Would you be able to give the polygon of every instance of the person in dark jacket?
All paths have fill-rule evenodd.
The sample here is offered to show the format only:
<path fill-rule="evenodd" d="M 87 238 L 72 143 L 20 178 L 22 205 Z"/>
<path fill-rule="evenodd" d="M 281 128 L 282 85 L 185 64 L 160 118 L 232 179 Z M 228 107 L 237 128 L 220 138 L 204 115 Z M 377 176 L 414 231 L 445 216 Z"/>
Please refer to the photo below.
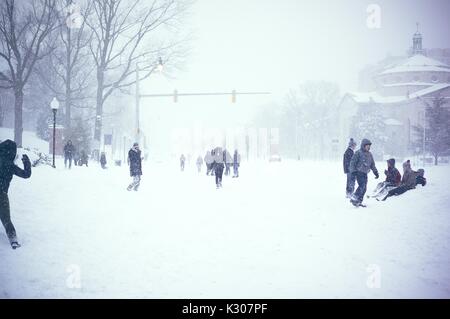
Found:
<path fill-rule="evenodd" d="M 105 152 L 101 152 L 100 161 L 100 162 L 102 169 L 106 169 L 106 166 L 107 162 Z"/>
<path fill-rule="evenodd" d="M 350 166 L 349 167 L 350 173 L 354 175 L 358 184 L 358 187 L 354 194 L 351 197 L 350 202 L 355 206 L 361 206 L 364 198 L 365 193 L 367 189 L 368 175 L 369 171 L 372 170 L 377 180 L 379 178 L 379 174 L 377 169 L 371 152 L 370 153 L 371 143 L 369 139 L 363 139 L 359 150 L 355 152 L 350 162 Z"/>
<path fill-rule="evenodd" d="M 419 173 L 412 170 L 410 160 L 407 160 L 407 161 L 403 163 L 403 177 L 402 177 L 400 186 L 390 190 L 387 194 L 382 200 L 384 201 L 388 198 L 392 196 L 397 196 L 415 188 L 417 184 L 416 179 L 418 175 L 419 177 Z"/>
<path fill-rule="evenodd" d="M 388 160 L 387 161 L 387 170 L 384 171 L 386 178 L 384 182 L 379 183 L 373 193 L 372 197 L 384 196 L 391 189 L 399 186 L 401 182 L 401 175 L 400 173 L 395 166 L 395 160 L 396 159 L 392 158 Z"/>
<path fill-rule="evenodd" d="M 180 158 L 180 165 L 181 171 L 184 171 L 185 166 L 186 158 L 183 153 Z"/>
<path fill-rule="evenodd" d="M 213 169 L 215 174 L 215 178 L 216 186 L 217 189 L 222 187 L 222 180 L 224 168 L 225 158 L 226 156 L 224 151 L 219 147 L 217 147 L 214 151 L 214 156 Z"/>
<path fill-rule="evenodd" d="M 196 161 L 196 164 L 198 169 L 198 173 L 201 173 L 201 168 L 203 164 L 203 159 L 201 155 L 199 155 Z"/>
<path fill-rule="evenodd" d="M 356 146 L 356 143 L 352 137 L 349 142 L 348 147 L 343 156 L 343 165 L 344 173 L 345 173 L 347 177 L 346 186 L 346 194 L 347 198 L 350 198 L 354 191 L 355 181 L 355 175 L 351 174 L 349 168 L 352 156 L 354 155 L 354 150 Z"/>
<path fill-rule="evenodd" d="M 22 161 L 24 168 L 23 170 L 13 163 L 17 154 L 17 147 L 16 142 L 9 140 L 0 143 L 0 219 L 5 229 L 6 233 L 11 245 L 14 249 L 20 246 L 17 239 L 16 231 L 10 217 L 10 209 L 8 193 L 10 183 L 14 175 L 23 178 L 29 178 L 31 175 L 31 162 L 27 155 L 22 155 Z"/>
<path fill-rule="evenodd" d="M 75 148 L 71 140 L 68 140 L 68 141 L 64 147 L 64 164 L 67 169 L 67 161 L 69 164 L 69 169 L 71 168 L 72 162 L 75 152 Z"/>
<path fill-rule="evenodd" d="M 138 143 L 134 143 L 132 148 L 129 150 L 128 155 L 128 163 L 130 167 L 130 175 L 133 179 L 132 183 L 127 187 L 127 190 L 130 191 L 132 190 L 137 191 L 140 185 L 141 178 L 142 174 L 142 165 L 141 150 L 139 149 L 139 145 Z"/>
<path fill-rule="evenodd" d="M 241 156 L 238 152 L 237 150 L 234 151 L 233 160 L 233 178 L 238 178 L 239 176 L 239 169 L 241 160 Z"/>

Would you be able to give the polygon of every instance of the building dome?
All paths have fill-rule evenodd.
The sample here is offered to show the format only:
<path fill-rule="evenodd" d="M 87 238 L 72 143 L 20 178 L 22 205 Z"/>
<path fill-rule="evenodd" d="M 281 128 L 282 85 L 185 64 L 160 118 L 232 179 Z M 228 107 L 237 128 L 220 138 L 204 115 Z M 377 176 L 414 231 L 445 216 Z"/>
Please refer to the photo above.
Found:
<path fill-rule="evenodd" d="M 382 72 L 381 71 L 381 75 L 388 74 L 400 73 L 409 72 L 441 72 L 450 73 L 450 66 L 449 66 L 442 62 L 432 59 L 420 54 L 416 54 L 409 58 L 393 67 L 387 69 Z"/>

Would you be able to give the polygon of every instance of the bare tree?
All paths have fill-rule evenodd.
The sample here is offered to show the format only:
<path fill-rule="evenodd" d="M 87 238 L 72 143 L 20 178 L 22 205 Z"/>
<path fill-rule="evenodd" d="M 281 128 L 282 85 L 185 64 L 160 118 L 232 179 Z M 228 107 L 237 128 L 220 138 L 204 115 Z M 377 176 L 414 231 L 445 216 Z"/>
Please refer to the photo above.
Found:
<path fill-rule="evenodd" d="M 14 107 L 15 111 L 14 128 L 14 139 L 18 146 L 22 146 L 23 120 L 23 107 L 24 87 L 29 79 L 34 69 L 36 62 L 48 54 L 52 49 L 52 45 L 47 41 L 49 34 L 54 30 L 56 19 L 56 9 L 54 0 L 33 0 L 29 2 L 21 1 L 18 5 L 15 0 L 3 0 L 0 5 L 0 56 L 6 63 L 8 67 L 8 71 L 4 72 L 0 72 L 0 88 L 4 88 L 13 89 L 15 98 Z"/>
<path fill-rule="evenodd" d="M 188 5 L 188 1 L 178 0 L 134 0 L 130 1 L 116 0 L 93 0 L 93 7 L 92 14 L 87 18 L 87 23 L 93 33 L 92 40 L 90 44 L 90 51 L 95 62 L 97 86 L 96 99 L 96 117 L 94 138 L 98 145 L 101 139 L 102 121 L 105 101 L 117 90 L 122 90 L 128 88 L 136 82 L 135 71 L 139 61 L 140 80 L 147 78 L 158 67 L 159 57 L 164 65 L 180 56 L 180 47 L 181 43 L 174 40 L 173 31 L 176 30 L 179 19 L 185 11 Z"/>
<path fill-rule="evenodd" d="M 336 133 L 333 121 L 336 117 L 336 107 L 339 96 L 339 88 L 337 84 L 331 82 L 317 81 L 309 81 L 299 86 L 297 90 L 290 90 L 285 99 L 285 113 L 283 123 L 284 126 L 289 129 L 287 133 L 289 139 L 296 139 L 290 143 L 295 145 L 295 157 L 311 157 L 324 159 L 326 154 L 331 152 L 327 148 L 331 147 L 331 139 Z"/>
<path fill-rule="evenodd" d="M 94 65 L 91 60 L 88 48 L 88 44 L 91 39 L 84 18 L 88 15 L 91 1 L 82 7 L 70 0 L 57 0 L 57 5 L 60 10 L 58 32 L 54 32 L 55 41 L 57 44 L 56 49 L 43 60 L 37 67 L 38 73 L 43 85 L 50 89 L 55 96 L 64 103 L 65 107 L 64 114 L 65 119 L 64 121 L 66 130 L 70 131 L 72 118 L 72 107 L 84 108 L 85 100 L 90 98 L 90 78 L 94 70 Z M 80 14 L 80 20 L 75 23 L 71 22 L 71 15 Z"/>

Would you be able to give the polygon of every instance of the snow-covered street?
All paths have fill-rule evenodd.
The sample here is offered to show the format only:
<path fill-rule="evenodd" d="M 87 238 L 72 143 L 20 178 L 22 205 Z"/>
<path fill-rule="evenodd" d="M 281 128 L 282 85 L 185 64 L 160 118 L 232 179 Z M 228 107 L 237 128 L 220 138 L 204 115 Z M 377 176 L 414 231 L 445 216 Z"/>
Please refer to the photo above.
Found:
<path fill-rule="evenodd" d="M 415 297 L 450 298 L 450 170 L 446 167 L 425 167 L 428 185 L 382 202 L 366 200 L 368 208 L 354 208 L 345 198 L 345 179 L 340 162 L 306 162 L 284 161 L 280 163 L 244 162 L 239 179 L 224 176 L 223 189 L 216 190 L 212 177 L 197 173 L 192 162 L 182 174 L 176 162 L 164 164 L 150 163 L 145 164 L 141 189 L 137 192 L 127 192 L 125 188 L 130 181 L 128 167 L 111 167 L 104 171 L 93 161 L 89 167 L 75 167 L 67 171 L 60 160 L 57 169 L 40 166 L 33 169 L 31 180 L 13 179 L 10 190 L 11 214 L 23 247 L 11 250 L 3 229 L 0 233 L 0 298 L 106 298 L 307 298 L 311 297 L 338 298 L 356 297 L 391 298 Z M 368 190 L 372 190 L 377 182 L 370 173 Z M 378 163 L 378 168 L 383 172 L 385 163 Z"/>

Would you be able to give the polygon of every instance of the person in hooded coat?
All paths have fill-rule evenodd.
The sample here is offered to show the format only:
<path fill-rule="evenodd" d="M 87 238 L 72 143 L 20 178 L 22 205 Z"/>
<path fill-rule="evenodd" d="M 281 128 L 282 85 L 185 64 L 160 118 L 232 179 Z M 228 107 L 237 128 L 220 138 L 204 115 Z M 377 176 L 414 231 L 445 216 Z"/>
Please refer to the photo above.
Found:
<path fill-rule="evenodd" d="M 395 166 L 395 160 L 396 159 L 392 158 L 387 160 L 387 170 L 384 171 L 386 178 L 384 182 L 379 183 L 373 193 L 372 197 L 383 196 L 390 190 L 394 188 L 399 186 L 401 182 L 401 175 L 400 173 Z"/>
<path fill-rule="evenodd" d="M 372 170 L 377 180 L 379 178 L 379 174 L 377 169 L 371 152 L 370 153 L 371 143 L 369 139 L 363 139 L 361 143 L 360 149 L 356 151 L 352 158 L 350 162 L 349 170 L 354 176 L 358 184 L 358 187 L 354 194 L 351 197 L 350 202 L 355 206 L 361 206 L 367 189 L 368 175 L 369 171 Z"/>
<path fill-rule="evenodd" d="M 349 169 L 351 160 L 354 154 L 354 150 L 357 144 L 356 143 L 353 138 L 350 138 L 350 140 L 347 148 L 343 156 L 343 165 L 344 173 L 345 173 L 347 177 L 346 186 L 346 194 L 347 198 L 350 198 L 354 191 L 355 181 L 355 175 L 351 174 Z"/>
<path fill-rule="evenodd" d="M 133 179 L 132 183 L 127 187 L 127 190 L 130 191 L 132 190 L 137 191 L 140 185 L 141 178 L 142 174 L 142 165 L 141 150 L 139 149 L 139 145 L 138 143 L 134 143 L 132 148 L 129 150 L 128 155 L 128 163 L 130 167 L 130 175 Z"/>
<path fill-rule="evenodd" d="M 0 219 L 5 229 L 8 238 L 11 244 L 18 246 L 16 231 L 10 217 L 10 209 L 8 193 L 10 183 L 14 175 L 23 178 L 29 178 L 31 175 L 31 162 L 27 155 L 22 156 L 23 169 L 14 164 L 14 161 L 17 154 L 17 147 L 16 142 L 9 140 L 0 143 Z"/>
<path fill-rule="evenodd" d="M 415 188 L 417 184 L 416 178 L 419 176 L 419 173 L 412 170 L 410 160 L 407 160 L 407 161 L 403 163 L 403 177 L 402 177 L 400 186 L 397 187 L 389 191 L 387 195 L 381 200 L 385 201 L 388 198 L 392 196 L 397 196 Z"/>

